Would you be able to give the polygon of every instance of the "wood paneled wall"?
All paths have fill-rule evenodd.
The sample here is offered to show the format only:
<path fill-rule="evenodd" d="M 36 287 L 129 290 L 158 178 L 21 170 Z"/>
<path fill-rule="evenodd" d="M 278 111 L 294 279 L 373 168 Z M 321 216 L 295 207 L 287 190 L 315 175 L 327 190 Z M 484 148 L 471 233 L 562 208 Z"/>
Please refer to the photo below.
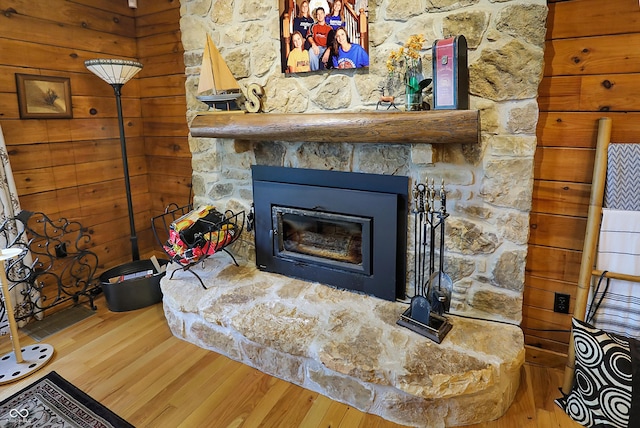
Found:
<path fill-rule="evenodd" d="M 152 238 L 150 218 L 161 213 L 168 202 L 187 203 L 189 196 L 191 169 L 187 137 L 183 53 L 180 41 L 178 0 L 138 0 L 138 9 L 130 9 L 126 0 L 48 0 L 45 8 L 39 3 L 20 0 L 0 0 L 0 120 L 23 210 L 44 212 L 53 219 L 64 217 L 81 222 L 91 233 L 93 251 L 99 255 L 100 270 L 131 260 L 128 219 L 115 98 L 112 88 L 84 67 L 85 59 L 104 57 L 140 60 L 145 68 L 122 88 L 122 101 L 135 219 L 141 254 L 150 253 L 157 246 Z M 15 73 L 70 77 L 71 83 L 73 119 L 20 119 L 16 92 Z"/>
<path fill-rule="evenodd" d="M 143 123 L 144 151 L 146 155 L 149 190 L 151 197 L 151 209 L 154 215 L 161 214 L 168 204 L 175 203 L 182 205 L 190 203 L 191 175 L 192 171 L 190 150 L 188 142 L 189 131 L 186 120 L 186 111 L 184 51 L 181 43 L 180 20 L 180 0 L 139 0 L 136 12 L 136 34 L 139 59 L 144 66 L 139 79 Z"/>
<path fill-rule="evenodd" d="M 523 323 L 527 345 L 562 353 L 567 353 L 569 333 L 550 330 L 566 330 L 570 328 L 571 316 L 553 312 L 554 293 L 571 294 L 570 312 L 573 311 L 587 215 L 595 149 L 598 118 L 605 116 L 613 118 L 612 142 L 640 142 L 640 38 L 640 7 L 636 0 L 569 0 L 548 3 L 549 8 L 544 77 L 539 90 L 538 146 L 535 158 L 534 190 L 524 302 Z"/>

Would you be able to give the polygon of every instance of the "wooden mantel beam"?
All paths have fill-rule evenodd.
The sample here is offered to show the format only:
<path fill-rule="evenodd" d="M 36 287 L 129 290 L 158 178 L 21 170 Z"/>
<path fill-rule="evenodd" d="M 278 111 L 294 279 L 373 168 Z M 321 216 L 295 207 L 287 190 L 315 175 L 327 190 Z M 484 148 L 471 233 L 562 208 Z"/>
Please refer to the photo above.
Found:
<path fill-rule="evenodd" d="M 322 113 L 290 113 L 286 114 L 270 113 L 247 114 L 237 113 L 203 113 L 196 116 L 191 125 L 191 134 L 196 137 L 226 138 L 266 141 L 316 142 L 343 143 L 419 143 L 442 144 L 477 144 L 479 140 L 479 112 L 475 110 L 436 110 L 417 112 L 382 112 L 372 111 L 353 113 L 326 112 Z"/>

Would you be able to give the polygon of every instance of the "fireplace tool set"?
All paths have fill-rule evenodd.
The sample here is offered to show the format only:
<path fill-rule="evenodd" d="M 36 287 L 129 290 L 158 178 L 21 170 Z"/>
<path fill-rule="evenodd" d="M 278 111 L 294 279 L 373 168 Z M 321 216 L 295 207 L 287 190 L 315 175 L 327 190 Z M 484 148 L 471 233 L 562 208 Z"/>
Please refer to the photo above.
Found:
<path fill-rule="evenodd" d="M 443 315 L 450 310 L 451 295 L 453 283 L 449 275 L 444 272 L 444 254 L 445 220 L 449 215 L 446 210 L 446 193 L 443 180 L 438 192 L 433 180 L 415 185 L 413 192 L 414 204 L 413 210 L 414 220 L 414 295 L 411 299 L 410 306 L 401 316 L 397 323 L 438 343 L 442 341 L 452 326 Z M 438 268 L 436 271 L 436 255 L 435 251 L 437 238 L 439 237 Z M 438 197 L 439 206 L 436 210 L 436 193 Z"/>

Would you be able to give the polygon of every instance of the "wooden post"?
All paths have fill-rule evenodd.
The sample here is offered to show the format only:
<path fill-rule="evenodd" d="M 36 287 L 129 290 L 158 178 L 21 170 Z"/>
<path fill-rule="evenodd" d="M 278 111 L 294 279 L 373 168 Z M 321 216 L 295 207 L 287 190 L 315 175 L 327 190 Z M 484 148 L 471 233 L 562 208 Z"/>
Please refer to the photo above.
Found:
<path fill-rule="evenodd" d="M 289 13 L 285 13 L 284 15 L 283 22 L 283 39 L 285 43 L 285 61 L 287 59 L 291 49 L 291 45 L 290 41 L 291 37 L 290 26 L 290 17 Z"/>
<path fill-rule="evenodd" d="M 365 13 L 364 14 L 364 9 L 360 9 L 359 14 L 359 22 L 360 40 L 360 44 L 365 50 L 365 51 L 369 52 L 368 44 L 369 46 L 368 37 L 368 19 Z"/>
<path fill-rule="evenodd" d="M 14 308 L 11 297 L 6 274 L 4 258 L 0 258 L 0 280 L 4 299 L 5 309 L 10 329 L 10 335 L 15 355 L 16 363 L 24 363 L 18 335 L 17 325 L 14 314 Z M 2 256 L 3 251 L 0 251 L 0 256 Z"/>
<path fill-rule="evenodd" d="M 607 153 L 610 140 L 612 123 L 611 118 L 599 118 L 596 151 L 586 230 L 578 282 L 578 286 L 573 314 L 574 318 L 584 320 L 594 266 L 601 221 L 607 165 Z M 574 337 L 571 333 L 569 343 L 567 363 L 565 368 L 562 392 L 567 395 L 571 390 L 573 384 L 575 372 L 575 362 Z"/>

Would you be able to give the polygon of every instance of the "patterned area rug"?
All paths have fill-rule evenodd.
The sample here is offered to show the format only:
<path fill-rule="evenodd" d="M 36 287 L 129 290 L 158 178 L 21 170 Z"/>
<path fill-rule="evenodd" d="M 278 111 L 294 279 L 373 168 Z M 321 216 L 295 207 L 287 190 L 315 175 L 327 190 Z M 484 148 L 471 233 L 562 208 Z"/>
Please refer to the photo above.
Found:
<path fill-rule="evenodd" d="M 83 428 L 125 428 L 133 426 L 77 388 L 59 375 L 53 371 L 22 390 L 0 403 L 0 428 L 19 427 L 43 427 L 60 428 L 64 427 Z"/>

